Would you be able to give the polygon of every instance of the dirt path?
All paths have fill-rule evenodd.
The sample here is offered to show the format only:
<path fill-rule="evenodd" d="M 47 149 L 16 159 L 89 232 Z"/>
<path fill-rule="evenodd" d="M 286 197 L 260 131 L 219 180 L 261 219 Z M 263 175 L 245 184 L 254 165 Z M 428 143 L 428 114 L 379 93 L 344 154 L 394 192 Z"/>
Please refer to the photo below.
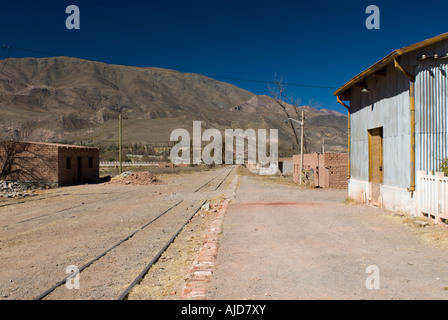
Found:
<path fill-rule="evenodd" d="M 344 204 L 346 190 L 314 189 L 299 188 L 278 178 L 241 175 L 235 199 L 231 204 L 225 218 L 216 262 L 211 281 L 208 287 L 207 299 L 213 300 L 220 299 L 357 299 L 448 299 L 448 251 L 433 242 L 424 241 L 423 236 L 438 235 L 447 238 L 448 228 L 440 226 L 421 228 L 403 223 L 404 218 L 394 217 L 392 213 L 362 205 Z M 366 268 L 373 265 L 378 267 L 380 289 L 367 289 L 365 280 L 374 273 L 366 273 Z"/>
<path fill-rule="evenodd" d="M 448 227 L 432 225 L 428 228 L 419 228 L 405 217 L 394 216 L 389 212 L 362 205 L 344 204 L 346 190 L 301 188 L 285 179 L 277 177 L 262 177 L 249 174 L 243 168 L 239 175 L 236 195 L 225 215 L 216 258 L 210 282 L 206 282 L 206 300 L 251 299 L 448 299 Z M 229 171 L 225 168 L 197 173 L 159 176 L 166 184 L 141 186 L 109 184 L 78 186 L 45 191 L 38 197 L 21 201 L 13 200 L 0 203 L 0 299 L 32 299 L 66 276 L 66 267 L 70 265 L 81 266 L 180 200 L 185 200 L 168 215 L 154 224 L 154 228 L 139 233 L 133 239 L 81 273 L 81 290 L 69 290 L 60 286 L 49 299 L 114 299 L 135 277 L 174 230 L 206 199 L 217 205 L 223 200 L 223 194 L 232 189 L 233 173 L 218 191 L 213 191 L 220 180 L 205 186 L 200 192 L 193 192 L 220 173 L 223 177 Z M 216 215 L 213 204 L 211 209 L 200 211 L 175 240 L 138 286 L 130 294 L 129 299 L 182 299 L 182 290 L 203 242 L 204 236 Z M 366 279 L 371 275 L 365 272 L 368 266 L 378 266 L 380 289 L 366 289 Z"/>
<path fill-rule="evenodd" d="M 168 208 L 182 200 L 184 201 L 154 223 L 153 228 L 144 229 L 127 242 L 81 273 L 81 290 L 57 289 L 49 299 L 116 299 L 116 294 L 127 287 L 153 256 L 203 201 L 217 196 L 220 191 L 214 191 L 219 179 L 197 192 L 194 191 L 219 174 L 222 179 L 229 169 L 224 168 L 215 170 L 176 175 L 160 175 L 165 184 L 137 185 L 106 184 L 77 186 L 45 191 L 39 197 L 26 199 L 25 201 L 13 200 L 1 203 L 0 214 L 0 299 L 32 299 L 66 277 L 66 268 L 71 265 L 80 267 L 124 238 Z"/>

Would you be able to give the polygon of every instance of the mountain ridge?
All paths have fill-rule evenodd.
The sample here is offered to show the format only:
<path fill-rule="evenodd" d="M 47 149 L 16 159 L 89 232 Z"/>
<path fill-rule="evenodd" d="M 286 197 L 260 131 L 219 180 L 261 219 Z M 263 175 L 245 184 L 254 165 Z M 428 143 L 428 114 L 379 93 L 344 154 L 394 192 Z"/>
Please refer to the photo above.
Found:
<path fill-rule="evenodd" d="M 295 139 L 290 127 L 283 122 L 285 117 L 281 110 L 269 96 L 259 96 L 231 84 L 223 82 L 194 73 L 187 73 L 161 68 L 127 66 L 67 57 L 55 57 L 51 58 L 9 58 L 0 77 L 0 111 L 3 115 L 0 121 L 0 135 L 6 138 L 53 142 L 66 141 L 99 145 L 114 143 L 117 139 L 117 121 L 119 113 L 124 116 L 124 131 L 129 142 L 168 141 L 171 131 L 177 128 L 191 129 L 193 120 L 204 121 L 204 128 L 214 127 L 219 130 L 230 128 L 279 129 L 279 136 L 284 144 L 295 145 Z M 305 110 L 306 118 L 327 117 L 325 123 L 331 123 L 331 127 L 321 128 L 313 124 L 308 135 L 310 151 L 319 149 L 319 139 L 327 139 L 335 133 L 340 133 L 346 129 L 346 116 L 335 111 L 302 106 L 298 109 Z M 334 145 L 326 142 L 326 149 L 345 150 L 347 143 L 334 135 Z M 3 67 L 5 60 L 0 62 Z"/>

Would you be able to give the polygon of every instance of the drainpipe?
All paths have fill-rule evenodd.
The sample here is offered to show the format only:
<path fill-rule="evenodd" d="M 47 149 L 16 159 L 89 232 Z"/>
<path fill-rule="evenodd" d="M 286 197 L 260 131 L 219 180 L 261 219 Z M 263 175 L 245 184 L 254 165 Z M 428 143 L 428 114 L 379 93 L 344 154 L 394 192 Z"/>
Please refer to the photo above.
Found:
<path fill-rule="evenodd" d="M 409 192 L 415 192 L 415 76 L 412 75 L 401 66 L 395 58 L 394 60 L 394 66 L 410 80 L 410 92 L 409 90 L 410 98 L 410 105 L 411 119 L 410 123 L 411 135 L 411 144 L 410 148 L 411 156 L 411 165 L 410 186 L 408 189 Z"/>
<path fill-rule="evenodd" d="M 348 106 L 343 102 L 341 100 L 339 96 L 336 96 L 338 102 L 346 108 L 347 108 L 348 112 L 348 177 L 346 178 L 350 179 L 351 177 L 350 165 L 351 159 L 350 155 L 351 141 L 351 126 L 350 117 L 351 115 L 350 111 L 350 107 Z"/>

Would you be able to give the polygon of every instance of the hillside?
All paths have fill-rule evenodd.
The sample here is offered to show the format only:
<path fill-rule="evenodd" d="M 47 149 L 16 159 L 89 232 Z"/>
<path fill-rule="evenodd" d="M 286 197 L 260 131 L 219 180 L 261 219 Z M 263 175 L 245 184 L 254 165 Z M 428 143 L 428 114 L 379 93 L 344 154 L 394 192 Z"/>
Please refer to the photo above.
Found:
<path fill-rule="evenodd" d="M 116 65 L 65 57 L 35 58 L 9 59 L 0 77 L 0 111 L 2 115 L 0 122 L 0 133 L 3 137 L 33 141 L 82 143 L 101 146 L 117 142 L 118 114 L 123 114 L 123 142 L 128 143 L 145 143 L 168 141 L 171 131 L 177 128 L 191 129 L 193 120 L 203 120 L 203 129 L 214 128 L 221 130 L 228 128 L 279 129 L 281 145 L 290 146 L 294 145 L 294 137 L 282 111 L 270 97 L 259 96 L 230 84 L 218 81 L 201 75 L 156 68 L 144 68 Z M 319 110 L 309 107 L 300 107 L 305 110 L 308 145 L 310 151 L 320 151 L 321 139 L 326 137 L 327 150 L 344 151 L 346 147 L 346 137 L 334 135 L 346 131 L 346 116 L 330 110 Z"/>

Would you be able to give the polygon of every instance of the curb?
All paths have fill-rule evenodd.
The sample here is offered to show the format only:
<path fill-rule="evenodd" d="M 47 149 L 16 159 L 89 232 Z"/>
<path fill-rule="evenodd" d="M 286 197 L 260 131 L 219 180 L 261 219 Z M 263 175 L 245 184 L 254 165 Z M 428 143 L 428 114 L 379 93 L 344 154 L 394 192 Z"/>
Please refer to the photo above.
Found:
<path fill-rule="evenodd" d="M 206 299 L 206 285 L 210 282 L 217 255 L 219 242 L 219 235 L 222 231 L 222 227 L 225 214 L 227 212 L 231 199 L 235 198 L 238 175 L 235 175 L 232 185 L 232 190 L 222 203 L 220 208 L 207 233 L 204 235 L 203 244 L 200 250 L 197 258 L 194 262 L 189 276 L 184 287 L 182 294 L 181 299 L 204 300 Z"/>

